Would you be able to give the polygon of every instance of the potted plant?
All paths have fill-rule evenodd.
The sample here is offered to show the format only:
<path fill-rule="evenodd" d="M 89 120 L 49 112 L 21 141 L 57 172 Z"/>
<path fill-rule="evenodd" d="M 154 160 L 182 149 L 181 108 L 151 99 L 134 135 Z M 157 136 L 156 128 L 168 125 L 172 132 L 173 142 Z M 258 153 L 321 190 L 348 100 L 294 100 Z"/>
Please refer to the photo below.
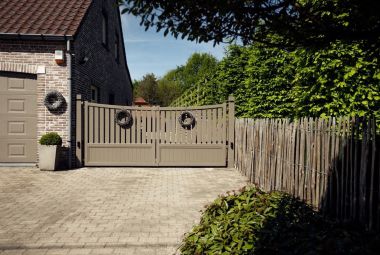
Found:
<path fill-rule="evenodd" d="M 57 169 L 59 158 L 58 160 L 60 149 L 62 144 L 62 140 L 58 133 L 54 132 L 50 132 L 45 134 L 44 134 L 39 141 L 39 166 L 40 170 L 48 170 L 52 171 Z"/>

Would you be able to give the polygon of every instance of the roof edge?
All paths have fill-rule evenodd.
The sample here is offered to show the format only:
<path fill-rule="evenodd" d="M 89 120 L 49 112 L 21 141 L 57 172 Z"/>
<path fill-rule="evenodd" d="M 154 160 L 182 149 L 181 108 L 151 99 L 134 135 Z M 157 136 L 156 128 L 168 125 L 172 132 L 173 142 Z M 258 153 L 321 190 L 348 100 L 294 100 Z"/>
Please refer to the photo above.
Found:
<path fill-rule="evenodd" d="M 78 25 L 76 30 L 73 36 L 73 38 L 77 37 L 77 36 L 83 25 L 86 19 L 89 14 L 90 10 L 94 4 L 94 2 L 95 1 L 91 0 L 91 2 L 86 10 L 86 11 L 81 20 L 80 21 L 79 25 Z"/>
<path fill-rule="evenodd" d="M 50 41 L 63 41 L 72 40 L 74 37 L 71 35 L 63 35 L 43 34 L 24 34 L 6 33 L 0 33 L 0 39 L 9 40 L 23 40 Z"/>

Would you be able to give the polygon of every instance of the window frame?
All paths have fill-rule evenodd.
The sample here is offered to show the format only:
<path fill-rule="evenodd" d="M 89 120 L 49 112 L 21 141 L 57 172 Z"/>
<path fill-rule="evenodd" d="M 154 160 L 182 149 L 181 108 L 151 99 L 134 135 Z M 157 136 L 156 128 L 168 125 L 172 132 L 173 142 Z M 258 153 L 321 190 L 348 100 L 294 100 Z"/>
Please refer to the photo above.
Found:
<path fill-rule="evenodd" d="M 109 25 L 108 16 L 105 10 L 102 10 L 102 23 L 101 30 L 102 28 L 101 35 L 102 36 L 101 38 L 102 44 L 108 51 L 109 47 L 109 34 L 108 36 L 109 29 Z"/>
<path fill-rule="evenodd" d="M 96 85 L 91 85 L 90 88 L 90 102 L 95 103 L 99 103 L 100 95 L 100 91 L 99 87 L 95 86 Z M 94 92 L 96 93 L 93 93 Z"/>

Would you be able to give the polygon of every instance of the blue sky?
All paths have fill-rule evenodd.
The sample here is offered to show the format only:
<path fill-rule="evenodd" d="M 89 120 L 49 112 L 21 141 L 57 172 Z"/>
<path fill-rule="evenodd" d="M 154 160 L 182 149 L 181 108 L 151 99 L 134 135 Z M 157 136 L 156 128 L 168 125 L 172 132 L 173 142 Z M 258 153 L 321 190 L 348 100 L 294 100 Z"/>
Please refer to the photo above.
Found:
<path fill-rule="evenodd" d="M 212 43 L 203 43 L 199 44 L 185 40 L 176 39 L 168 34 L 165 38 L 162 32 L 156 33 L 154 28 L 145 32 L 145 28 L 140 26 L 138 18 L 127 14 L 122 15 L 123 32 L 128 64 L 132 79 L 141 79 L 144 74 L 149 73 L 153 73 L 158 77 L 160 77 L 168 71 L 186 63 L 186 61 L 190 55 L 196 52 L 209 53 L 213 55 L 220 60 L 224 54 L 224 49 L 225 45 L 218 45 L 214 47 Z"/>

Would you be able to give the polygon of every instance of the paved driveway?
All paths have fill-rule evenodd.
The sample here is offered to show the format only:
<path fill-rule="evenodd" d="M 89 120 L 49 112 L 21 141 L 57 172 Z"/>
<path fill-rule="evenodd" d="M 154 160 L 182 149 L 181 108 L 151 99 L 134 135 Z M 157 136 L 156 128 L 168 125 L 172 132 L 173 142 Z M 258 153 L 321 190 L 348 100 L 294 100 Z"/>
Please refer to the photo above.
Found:
<path fill-rule="evenodd" d="M 236 170 L 193 168 L 101 168 L 94 168 L 57 172 L 42 172 L 37 169 L 0 168 L 0 254 L 108 254 L 164 254 L 174 254 L 184 233 L 190 230 L 193 225 L 199 221 L 201 208 L 226 191 L 239 188 L 245 185 L 246 181 Z"/>

